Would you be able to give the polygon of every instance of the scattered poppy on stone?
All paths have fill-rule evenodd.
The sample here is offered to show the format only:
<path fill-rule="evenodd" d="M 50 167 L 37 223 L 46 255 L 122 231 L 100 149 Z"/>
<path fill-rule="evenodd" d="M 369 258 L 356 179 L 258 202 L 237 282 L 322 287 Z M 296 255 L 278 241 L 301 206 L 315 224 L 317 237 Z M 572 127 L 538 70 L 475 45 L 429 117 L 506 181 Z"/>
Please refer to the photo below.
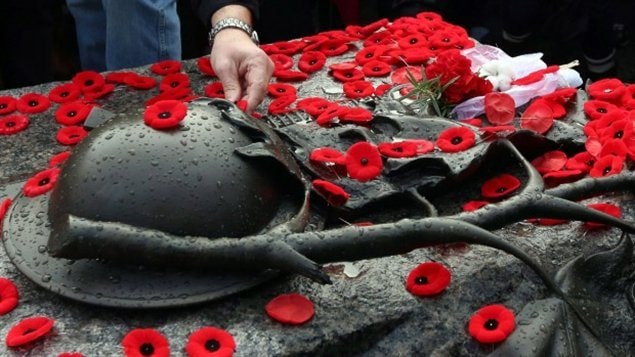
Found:
<path fill-rule="evenodd" d="M 0 135 L 12 135 L 20 132 L 26 129 L 29 125 L 29 119 L 26 115 L 18 114 L 15 114 L 0 118 Z"/>
<path fill-rule="evenodd" d="M 274 71 L 273 76 L 277 78 L 279 81 L 290 82 L 304 81 L 308 78 L 308 74 L 304 72 L 300 71 L 288 70 L 278 70 Z"/>
<path fill-rule="evenodd" d="M 592 155 L 596 157 L 598 157 L 602 148 L 602 144 L 597 137 L 589 137 L 585 142 L 585 149 Z"/>
<path fill-rule="evenodd" d="M 132 75 L 138 75 L 134 72 L 130 71 L 113 71 L 115 72 L 110 72 L 106 74 L 105 75 L 105 81 L 108 83 L 122 84 L 126 84 L 125 80 L 127 76 Z"/>
<path fill-rule="evenodd" d="M 49 167 L 56 167 L 61 165 L 62 164 L 70 157 L 71 153 L 70 151 L 63 151 L 53 156 L 49 161 Z"/>
<path fill-rule="evenodd" d="M 63 352 L 65 353 L 61 353 L 56 357 L 85 357 L 82 353 L 76 352 Z"/>
<path fill-rule="evenodd" d="M 306 45 L 306 43 L 299 41 L 280 41 L 270 44 L 271 52 L 291 56 L 300 52 Z"/>
<path fill-rule="evenodd" d="M 417 33 L 413 34 L 411 34 L 400 39 L 399 39 L 397 43 L 400 48 L 405 49 L 416 47 L 425 46 L 427 43 L 426 37 L 423 34 Z"/>
<path fill-rule="evenodd" d="M 369 35 L 375 32 L 385 26 L 388 25 L 389 21 L 387 18 L 382 18 L 380 19 L 375 21 L 362 27 L 359 31 L 364 34 Z"/>
<path fill-rule="evenodd" d="M 343 82 L 348 82 L 362 80 L 364 79 L 364 75 L 362 71 L 358 69 L 354 68 L 353 69 L 347 70 L 333 70 L 331 73 L 334 78 L 338 81 Z"/>
<path fill-rule="evenodd" d="M 0 316 L 6 314 L 10 312 L 18 305 L 19 295 L 18 290 L 14 283 L 10 280 L 5 278 L 0 277 Z M 2 208 L 0 205 L 0 226 L 1 228 L 2 216 Z"/>
<path fill-rule="evenodd" d="M 54 186 L 57 180 L 59 175 L 60 169 L 56 167 L 52 168 L 49 168 L 39 172 L 27 180 L 23 188 L 23 192 L 26 197 L 34 197 L 45 193 L 51 190 Z"/>
<path fill-rule="evenodd" d="M 481 119 L 477 118 L 468 118 L 464 119 L 461 119 L 460 122 L 471 125 L 477 127 L 481 127 L 482 125 L 483 124 Z"/>
<path fill-rule="evenodd" d="M 374 88 L 372 83 L 362 80 L 357 81 L 353 81 L 347 82 L 343 84 L 343 90 L 346 97 L 352 99 L 357 99 L 366 97 L 371 96 L 374 92 Z"/>
<path fill-rule="evenodd" d="M 366 47 L 358 51 L 355 56 L 355 62 L 362 66 L 368 62 L 376 60 L 383 54 L 387 51 L 388 47 L 381 45 L 375 45 Z"/>
<path fill-rule="evenodd" d="M 93 91 L 102 87 L 105 83 L 105 78 L 99 73 L 95 71 L 86 70 L 88 71 L 83 71 L 76 74 L 72 77 L 72 81 L 75 85 L 79 87 L 82 92 L 87 91 Z"/>
<path fill-rule="evenodd" d="M 609 176 L 617 174 L 621 172 L 624 166 L 625 158 L 620 156 L 610 155 L 606 155 L 606 156 L 599 158 L 594 164 L 592 168 L 589 173 L 590 176 L 596 178 Z"/>
<path fill-rule="evenodd" d="M 561 184 L 573 182 L 578 180 L 585 176 L 585 171 L 579 170 L 564 170 L 549 172 L 544 174 L 543 179 L 546 187 L 553 187 Z"/>
<path fill-rule="evenodd" d="M 279 54 L 273 54 L 269 55 L 270 58 L 274 64 L 275 71 L 276 70 L 281 70 L 290 69 L 293 65 L 294 63 L 293 58 L 287 55 L 277 53 Z"/>
<path fill-rule="evenodd" d="M 355 62 L 348 61 L 350 62 L 343 62 L 333 63 L 329 65 L 329 69 L 332 71 L 346 71 L 354 69 L 358 66 Z"/>
<path fill-rule="evenodd" d="M 181 68 L 181 62 L 176 60 L 165 60 L 152 64 L 149 69 L 154 73 L 158 75 L 166 75 L 180 72 Z"/>
<path fill-rule="evenodd" d="M 174 73 L 164 76 L 159 85 L 160 91 L 164 91 L 171 90 L 178 88 L 190 88 L 190 80 L 188 75 L 184 73 L 178 73 Z"/>
<path fill-rule="evenodd" d="M 382 61 L 376 60 L 371 60 L 362 66 L 362 70 L 363 74 L 367 77 L 382 77 L 386 76 L 391 73 L 391 66 Z"/>
<path fill-rule="evenodd" d="M 596 120 L 600 119 L 605 115 L 611 112 L 615 111 L 619 109 L 616 105 L 605 101 L 599 100 L 588 100 L 583 104 L 583 109 L 586 115 L 592 120 Z"/>
<path fill-rule="evenodd" d="M 51 101 L 58 103 L 65 103 L 69 102 L 74 101 L 81 97 L 82 93 L 79 87 L 73 83 L 65 83 L 55 87 L 49 92 L 48 96 Z"/>
<path fill-rule="evenodd" d="M 60 144 L 65 145 L 74 145 L 80 142 L 85 137 L 89 134 L 82 126 L 66 126 L 59 129 L 56 135 L 56 139 Z"/>
<path fill-rule="evenodd" d="M 151 89 L 155 87 L 157 83 L 155 79 L 149 76 L 143 76 L 135 73 L 131 73 L 124 77 L 124 81 L 126 85 L 136 89 L 140 89 L 145 90 Z"/>
<path fill-rule="evenodd" d="M 326 147 L 321 147 L 323 148 L 318 148 L 311 151 L 310 158 L 311 161 L 328 164 L 330 163 L 334 164 L 345 165 L 346 161 L 345 154 L 338 150 Z"/>
<path fill-rule="evenodd" d="M 494 139 L 501 136 L 505 136 L 516 131 L 516 127 L 512 125 L 497 125 L 499 126 L 494 126 L 480 127 L 478 130 L 481 134 L 484 139 L 489 140 Z"/>
<path fill-rule="evenodd" d="M 218 81 L 209 84 L 204 87 L 204 92 L 207 97 L 212 98 L 225 98 L 224 88 L 223 87 L 222 82 Z"/>
<path fill-rule="evenodd" d="M 520 124 L 521 128 L 531 130 L 536 132 L 539 134 L 544 134 L 550 129 L 553 124 L 554 118 L 552 108 L 543 102 L 537 101 L 533 101 L 527 108 L 521 117 Z"/>
<path fill-rule="evenodd" d="M 7 213 L 12 202 L 13 201 L 9 198 L 7 198 L 0 202 L 0 232 L 2 228 L 2 223 L 4 219 L 4 218 Z"/>
<path fill-rule="evenodd" d="M 584 151 L 584 152 L 579 153 L 568 159 L 566 165 L 565 163 L 565 168 L 571 170 L 579 170 L 588 173 L 593 166 L 596 160 L 595 156 L 592 155 L 588 152 Z"/>
<path fill-rule="evenodd" d="M 341 187 L 331 182 L 319 179 L 317 179 L 312 181 L 312 185 L 315 190 L 322 195 L 327 202 L 332 206 L 337 207 L 342 205 L 346 203 L 351 196 Z"/>
<path fill-rule="evenodd" d="M 607 214 L 613 216 L 617 218 L 621 218 L 621 208 L 613 204 L 607 203 L 593 203 L 586 206 L 590 208 Z M 601 228 L 605 226 L 605 224 L 593 222 L 585 222 L 584 227 L 588 229 L 594 229 Z"/>
<path fill-rule="evenodd" d="M 216 74 L 211 64 L 210 57 L 208 56 L 202 56 L 197 59 L 197 66 L 200 72 L 205 75 L 214 77 Z"/>
<path fill-rule="evenodd" d="M 122 345 L 126 357 L 168 357 L 170 354 L 169 342 L 165 336 L 156 330 L 149 328 L 145 329 L 134 329 L 127 333 L 122 341 Z"/>
<path fill-rule="evenodd" d="M 379 97 L 383 96 L 386 92 L 392 88 L 392 85 L 390 84 L 379 84 L 375 90 L 374 94 Z"/>
<path fill-rule="evenodd" d="M 348 39 L 329 39 L 318 44 L 315 49 L 321 52 L 328 57 L 338 56 L 345 53 L 349 50 Z"/>
<path fill-rule="evenodd" d="M 394 84 L 409 84 L 411 83 L 409 78 L 411 74 L 416 81 L 421 81 L 423 77 L 421 68 L 410 66 L 408 67 L 402 67 L 392 72 L 391 79 Z"/>
<path fill-rule="evenodd" d="M 480 343 L 490 344 L 503 342 L 515 330 L 515 318 L 513 312 L 500 304 L 488 305 L 478 310 L 470 319 L 468 325 L 468 331 L 470 335 Z"/>
<path fill-rule="evenodd" d="M 8 333 L 5 340 L 7 347 L 16 347 L 24 345 L 39 339 L 41 338 L 50 332 L 54 325 L 54 320 L 41 316 L 36 316 L 23 319 L 11 328 Z"/>
<path fill-rule="evenodd" d="M 295 97 L 297 94 L 296 88 L 292 85 L 284 83 L 269 83 L 267 87 L 268 94 L 272 97 L 277 98 L 290 95 Z"/>
<path fill-rule="evenodd" d="M 106 83 L 105 85 L 98 89 L 89 91 L 84 91 L 84 96 L 85 100 L 89 101 L 93 101 L 97 99 L 99 99 L 113 92 L 115 87 L 113 84 Z"/>
<path fill-rule="evenodd" d="M 373 145 L 365 141 L 361 141 L 350 146 L 346 154 L 346 166 L 349 176 L 354 179 L 363 182 L 373 180 L 381 174 L 383 167 L 383 162 L 378 149 Z"/>
<path fill-rule="evenodd" d="M 330 105 L 327 109 L 323 111 L 318 115 L 316 119 L 316 123 L 321 126 L 328 126 L 332 124 L 339 116 L 339 115 L 344 113 L 349 109 L 347 108 L 333 103 L 333 105 Z"/>
<path fill-rule="evenodd" d="M 623 141 L 619 139 L 609 139 L 604 142 L 602 149 L 600 152 L 599 157 L 603 157 L 609 155 L 619 156 L 625 158 L 628 153 L 628 149 Z"/>
<path fill-rule="evenodd" d="M 11 113 L 15 111 L 16 109 L 17 100 L 14 97 L 10 96 L 0 96 L 0 115 L 6 115 Z"/>
<path fill-rule="evenodd" d="M 93 106 L 85 103 L 81 101 L 74 101 L 72 102 L 64 103 L 57 109 L 54 115 L 57 123 L 64 125 L 77 125 L 83 123 L 88 116 Z"/>
<path fill-rule="evenodd" d="M 451 272 L 443 265 L 436 262 L 425 262 L 414 268 L 409 274 L 406 280 L 406 289 L 412 294 L 416 296 L 431 296 L 436 295 L 444 291 L 451 281 Z"/>
<path fill-rule="evenodd" d="M 379 45 L 391 45 L 394 41 L 389 31 L 380 31 L 369 36 L 365 39 L 363 43 L 364 47 L 367 47 Z"/>
<path fill-rule="evenodd" d="M 294 95 L 288 95 L 286 96 L 282 96 L 277 98 L 270 102 L 268 107 L 268 111 L 270 114 L 277 115 L 286 113 L 290 110 L 289 106 L 298 98 Z"/>
<path fill-rule="evenodd" d="M 192 90 L 188 87 L 189 88 L 178 88 L 171 90 L 164 91 L 157 95 L 151 98 L 145 102 L 146 107 L 156 104 L 158 102 L 168 100 L 177 100 L 183 102 L 187 102 L 198 97 L 193 94 Z"/>
<path fill-rule="evenodd" d="M 500 92 L 490 92 L 485 95 L 484 99 L 486 116 L 489 122 L 495 125 L 506 125 L 512 122 L 515 116 L 515 107 L 516 107 L 514 99 L 508 94 Z"/>
<path fill-rule="evenodd" d="M 466 150 L 474 146 L 476 137 L 473 131 L 461 126 L 447 128 L 441 132 L 436 142 L 437 146 L 444 152 L 458 152 Z"/>
<path fill-rule="evenodd" d="M 295 293 L 288 294 L 283 294 L 276 297 L 268 302 L 265 307 L 265 311 L 269 317 L 276 321 L 284 324 L 297 325 L 303 324 L 307 322 L 313 317 L 315 312 L 313 304 L 310 300 L 302 295 Z"/>
<path fill-rule="evenodd" d="M 228 357 L 232 356 L 236 348 L 236 344 L 232 335 L 225 330 L 213 327 L 204 327 L 190 334 L 185 349 L 188 357 Z"/>
<path fill-rule="evenodd" d="M 417 155 L 417 144 L 407 141 L 402 141 L 400 142 L 393 142 L 379 143 L 378 148 L 379 152 L 383 155 L 392 158 L 408 158 L 413 157 Z"/>
<path fill-rule="evenodd" d="M 564 167 L 568 160 L 566 153 L 558 150 L 554 150 L 545 153 L 531 161 L 532 165 L 536 168 L 539 173 L 544 174 L 549 172 L 558 171 Z"/>
<path fill-rule="evenodd" d="M 322 69 L 326 62 L 326 55 L 318 51 L 307 51 L 302 54 L 299 59 L 298 66 L 298 70 L 299 68 L 302 72 L 309 73 L 313 73 Z"/>
<path fill-rule="evenodd" d="M 622 81 L 616 78 L 607 78 L 595 82 L 591 84 L 587 87 L 587 92 L 591 98 L 605 101 L 610 102 L 616 104 L 621 104 L 621 100 L 626 90 L 626 87 Z"/>
<path fill-rule="evenodd" d="M 462 206 L 463 211 L 468 212 L 474 211 L 490 203 L 491 202 L 485 201 L 480 201 L 474 200 L 465 203 Z"/>
<path fill-rule="evenodd" d="M 47 97 L 37 93 L 26 93 L 19 98 L 16 104 L 17 110 L 23 113 L 28 114 L 34 114 L 42 112 L 47 110 L 50 106 L 50 101 Z"/>
<path fill-rule="evenodd" d="M 519 188 L 521 184 L 520 180 L 514 176 L 509 174 L 502 174 L 488 180 L 482 185 L 481 190 L 481 195 L 485 198 L 494 199 L 498 199 L 509 195 Z"/>
<path fill-rule="evenodd" d="M 144 123 L 152 128 L 161 130 L 164 129 L 170 129 L 176 127 L 185 117 L 187 113 L 187 106 L 183 103 L 177 100 L 163 100 L 165 101 L 160 101 L 146 108 L 144 115 Z"/>
<path fill-rule="evenodd" d="M 306 99 L 299 100 L 296 104 L 296 108 L 303 110 L 312 116 L 317 118 L 321 114 L 327 110 L 337 107 L 340 107 L 335 103 L 329 102 L 328 100 L 321 98 L 304 98 Z"/>
<path fill-rule="evenodd" d="M 371 111 L 367 109 L 359 107 L 342 107 L 342 112 L 338 116 L 341 123 L 347 123 L 362 124 L 367 123 L 373 119 L 373 115 Z"/>
<path fill-rule="evenodd" d="M 627 86 L 624 95 L 622 96 L 621 105 L 624 109 L 629 110 L 635 110 L 635 85 L 632 84 Z"/>

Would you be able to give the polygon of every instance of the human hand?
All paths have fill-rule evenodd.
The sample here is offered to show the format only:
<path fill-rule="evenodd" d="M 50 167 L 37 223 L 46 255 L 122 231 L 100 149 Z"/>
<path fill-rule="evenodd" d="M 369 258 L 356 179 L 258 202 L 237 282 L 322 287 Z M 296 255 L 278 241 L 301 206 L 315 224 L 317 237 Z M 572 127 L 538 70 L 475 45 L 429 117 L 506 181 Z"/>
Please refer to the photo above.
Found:
<path fill-rule="evenodd" d="M 263 99 L 274 68 L 274 64 L 265 52 L 252 42 L 250 38 L 243 30 L 229 28 L 221 31 L 216 35 L 210 57 L 212 65 L 223 86 L 226 99 L 235 102 L 244 98 L 247 102 L 247 112 L 251 113 Z"/>

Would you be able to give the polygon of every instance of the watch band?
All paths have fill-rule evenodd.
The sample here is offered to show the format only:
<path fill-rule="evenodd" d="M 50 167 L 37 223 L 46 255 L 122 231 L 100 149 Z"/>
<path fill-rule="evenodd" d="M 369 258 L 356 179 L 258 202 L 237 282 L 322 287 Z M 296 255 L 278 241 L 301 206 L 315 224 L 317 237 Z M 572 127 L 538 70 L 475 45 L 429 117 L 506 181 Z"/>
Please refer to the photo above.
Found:
<path fill-rule="evenodd" d="M 256 32 L 250 25 L 243 21 L 237 18 L 232 18 L 230 17 L 222 19 L 215 24 L 212 28 L 209 33 L 208 38 L 210 49 L 212 48 L 215 36 L 222 30 L 228 28 L 236 28 L 242 30 L 248 34 L 253 42 L 257 45 L 259 45 L 259 40 L 258 36 Z"/>

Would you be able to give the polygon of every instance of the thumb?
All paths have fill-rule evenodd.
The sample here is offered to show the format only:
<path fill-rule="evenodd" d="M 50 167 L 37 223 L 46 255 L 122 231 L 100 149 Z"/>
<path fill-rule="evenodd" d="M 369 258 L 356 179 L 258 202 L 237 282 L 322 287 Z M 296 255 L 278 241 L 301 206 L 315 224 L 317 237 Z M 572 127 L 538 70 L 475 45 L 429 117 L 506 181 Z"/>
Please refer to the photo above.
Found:
<path fill-rule="evenodd" d="M 236 66 L 232 63 L 231 65 L 222 66 L 217 70 L 217 74 L 223 86 L 223 90 L 225 94 L 225 98 L 230 101 L 235 102 L 239 100 L 241 96 L 241 86 L 239 81 L 238 70 Z"/>

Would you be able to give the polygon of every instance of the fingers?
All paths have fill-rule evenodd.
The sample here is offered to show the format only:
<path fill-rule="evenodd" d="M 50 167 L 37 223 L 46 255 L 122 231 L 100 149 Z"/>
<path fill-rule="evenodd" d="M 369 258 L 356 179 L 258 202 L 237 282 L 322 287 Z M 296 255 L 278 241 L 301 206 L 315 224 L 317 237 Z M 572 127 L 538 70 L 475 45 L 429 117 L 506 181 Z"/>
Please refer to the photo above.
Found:
<path fill-rule="evenodd" d="M 250 113 L 261 103 L 264 98 L 270 78 L 273 72 L 274 65 L 270 59 L 263 51 L 262 54 L 257 54 L 257 57 L 253 57 L 252 61 L 247 69 L 245 76 L 246 87 L 245 94 L 247 101 L 247 112 Z"/>
<path fill-rule="evenodd" d="M 234 102 L 238 101 L 241 97 L 242 94 L 238 67 L 236 62 L 229 60 L 223 59 L 214 64 L 213 67 L 223 86 L 224 93 L 227 100 Z"/>

